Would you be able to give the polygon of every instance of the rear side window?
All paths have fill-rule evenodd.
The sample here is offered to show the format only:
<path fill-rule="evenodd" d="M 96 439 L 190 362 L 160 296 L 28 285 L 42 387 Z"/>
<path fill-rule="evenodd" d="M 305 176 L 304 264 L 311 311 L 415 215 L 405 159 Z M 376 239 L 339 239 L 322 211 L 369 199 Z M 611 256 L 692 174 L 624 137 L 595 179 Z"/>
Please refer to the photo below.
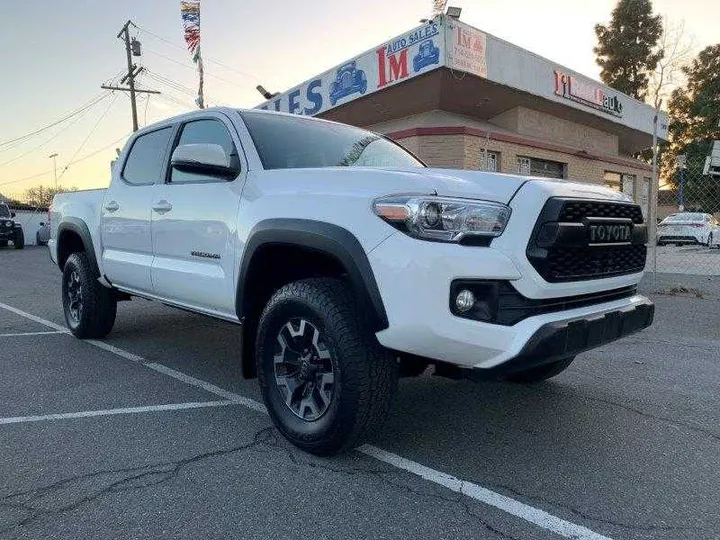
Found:
<path fill-rule="evenodd" d="M 161 178 L 165 155 L 172 135 L 172 127 L 162 129 L 147 133 L 138 137 L 133 144 L 123 170 L 122 176 L 126 182 L 135 185 L 145 185 L 161 181 Z"/>

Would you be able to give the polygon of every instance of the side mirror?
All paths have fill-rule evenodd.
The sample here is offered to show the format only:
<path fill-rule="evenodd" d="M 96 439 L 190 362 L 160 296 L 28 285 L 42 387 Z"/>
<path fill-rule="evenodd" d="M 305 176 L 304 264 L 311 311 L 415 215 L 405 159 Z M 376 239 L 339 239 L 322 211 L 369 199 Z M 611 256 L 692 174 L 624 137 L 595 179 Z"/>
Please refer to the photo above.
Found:
<path fill-rule="evenodd" d="M 240 171 L 236 160 L 230 155 L 225 150 L 221 145 L 213 144 L 189 144 L 178 146 L 173 152 L 171 160 L 172 167 L 182 171 L 194 173 L 204 173 L 211 176 L 228 177 L 235 177 Z"/>
<path fill-rule="evenodd" d="M 11 218 L 15 218 L 16 214 L 15 212 L 11 212 Z"/>

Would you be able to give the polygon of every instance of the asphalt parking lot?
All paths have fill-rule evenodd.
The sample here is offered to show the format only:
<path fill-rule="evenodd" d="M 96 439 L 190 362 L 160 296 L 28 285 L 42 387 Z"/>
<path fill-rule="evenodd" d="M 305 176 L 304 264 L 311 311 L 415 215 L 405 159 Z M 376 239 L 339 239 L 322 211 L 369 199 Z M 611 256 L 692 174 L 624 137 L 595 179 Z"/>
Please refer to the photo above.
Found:
<path fill-rule="evenodd" d="M 305 454 L 284 442 L 263 413 L 256 382 L 241 380 L 238 357 L 239 327 L 140 300 L 120 304 L 114 332 L 103 342 L 82 342 L 65 333 L 59 295 L 60 275 L 50 262 L 45 247 L 0 253 L 0 539 L 155 538 L 447 538 L 720 539 L 720 279 L 706 276 L 685 279 L 669 274 L 646 286 L 657 303 L 656 324 L 644 332 L 579 357 L 570 369 L 552 381 L 536 386 L 451 381 L 429 375 L 401 381 L 397 406 L 385 429 L 366 448 L 327 460 Z"/>

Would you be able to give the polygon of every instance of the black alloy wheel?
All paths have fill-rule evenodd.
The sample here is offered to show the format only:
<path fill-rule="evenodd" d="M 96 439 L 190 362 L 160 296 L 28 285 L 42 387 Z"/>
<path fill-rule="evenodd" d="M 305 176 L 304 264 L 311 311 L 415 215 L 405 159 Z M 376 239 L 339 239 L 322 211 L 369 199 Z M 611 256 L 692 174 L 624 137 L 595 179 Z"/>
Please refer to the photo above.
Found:
<path fill-rule="evenodd" d="M 278 331 L 274 357 L 275 375 L 275 384 L 290 411 L 298 417 L 306 421 L 315 421 L 322 417 L 328 409 L 333 398 L 335 377 L 333 359 L 324 337 L 314 325 L 304 318 L 292 318 Z"/>

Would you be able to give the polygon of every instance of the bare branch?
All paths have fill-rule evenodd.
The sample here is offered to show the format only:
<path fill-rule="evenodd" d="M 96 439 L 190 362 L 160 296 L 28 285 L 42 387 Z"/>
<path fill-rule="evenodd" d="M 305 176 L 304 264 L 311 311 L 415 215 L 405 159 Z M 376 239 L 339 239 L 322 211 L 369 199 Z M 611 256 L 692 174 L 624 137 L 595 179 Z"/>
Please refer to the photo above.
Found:
<path fill-rule="evenodd" d="M 684 81 L 684 75 L 682 69 L 690 60 L 694 51 L 695 47 L 693 38 L 685 33 L 685 26 L 684 21 L 678 22 L 673 22 L 663 17 L 663 32 L 658 43 L 659 50 L 663 53 L 654 70 L 650 75 L 648 99 L 656 109 L 660 107 L 661 103 L 667 100 L 674 89 L 682 85 Z"/>

